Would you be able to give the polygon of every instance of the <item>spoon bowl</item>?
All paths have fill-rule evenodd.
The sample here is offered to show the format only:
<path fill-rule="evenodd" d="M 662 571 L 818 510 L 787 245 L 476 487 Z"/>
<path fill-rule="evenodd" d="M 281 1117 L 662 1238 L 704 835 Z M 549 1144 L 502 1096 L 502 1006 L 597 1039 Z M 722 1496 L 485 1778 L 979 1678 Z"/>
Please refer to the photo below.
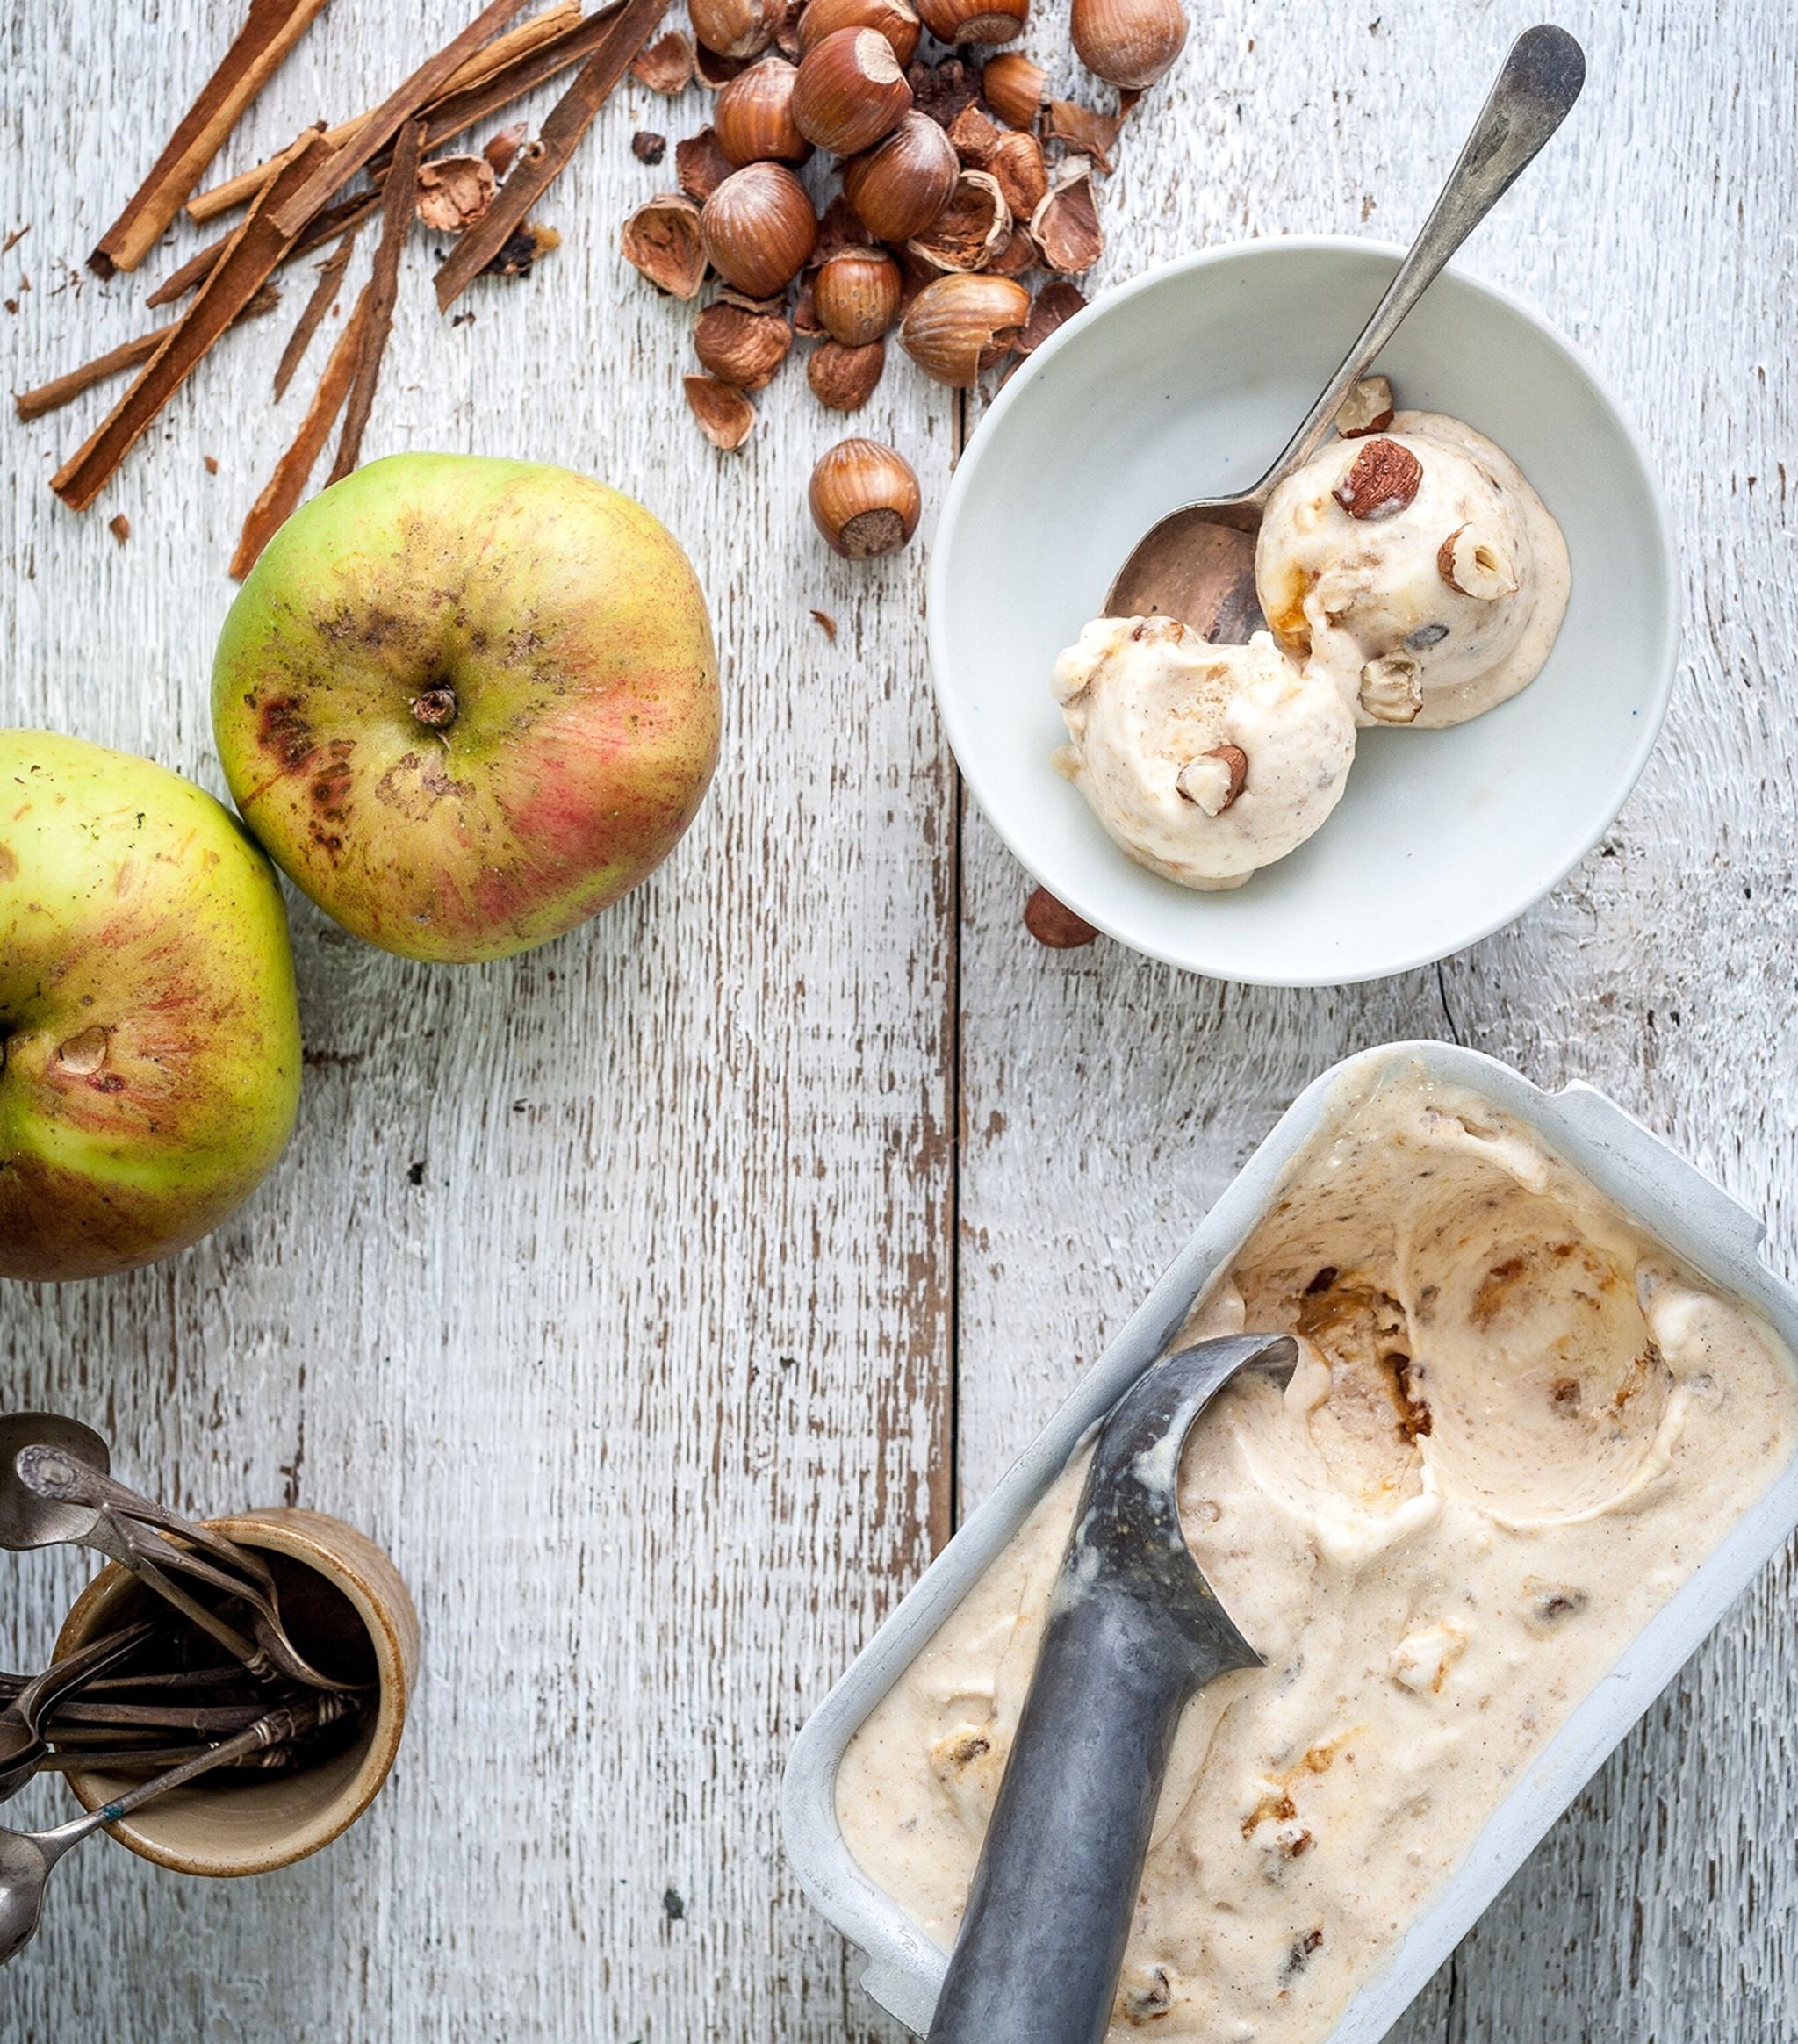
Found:
<path fill-rule="evenodd" d="M 94 1507 L 34 1495 L 19 1479 L 14 1463 L 18 1452 L 37 1445 L 57 1450 L 104 1475 L 111 1471 L 110 1451 L 104 1440 L 92 1429 L 64 1415 L 21 1412 L 0 1416 L 0 1548 L 19 1552 L 63 1544 L 81 1544 L 94 1529 L 100 1514 Z"/>

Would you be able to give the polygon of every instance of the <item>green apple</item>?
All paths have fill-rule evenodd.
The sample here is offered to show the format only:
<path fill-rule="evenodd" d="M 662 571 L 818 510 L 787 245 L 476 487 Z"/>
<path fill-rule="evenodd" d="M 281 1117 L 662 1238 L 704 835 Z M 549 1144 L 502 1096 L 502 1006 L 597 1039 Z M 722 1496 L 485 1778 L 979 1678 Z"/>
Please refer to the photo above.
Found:
<path fill-rule="evenodd" d="M 280 1156 L 295 1121 L 302 1064 L 298 1018 L 284 910 L 273 869 L 228 812 L 202 789 L 150 761 L 49 732 L 0 730 L 0 1277 L 57 1281 L 110 1274 L 165 1256 L 216 1227 L 249 1193 Z"/>
<path fill-rule="evenodd" d="M 668 531 L 642 506 L 596 480 L 550 465 L 454 455 L 414 454 L 378 461 L 325 491 L 291 517 L 260 557 L 228 613 L 214 663 L 215 737 L 231 791 L 251 829 L 298 888 L 356 935 L 403 955 L 445 962 L 500 959 L 555 938 L 605 909 L 659 865 L 693 819 L 716 766 L 720 721 L 716 660 L 705 603 L 688 561 Z"/>

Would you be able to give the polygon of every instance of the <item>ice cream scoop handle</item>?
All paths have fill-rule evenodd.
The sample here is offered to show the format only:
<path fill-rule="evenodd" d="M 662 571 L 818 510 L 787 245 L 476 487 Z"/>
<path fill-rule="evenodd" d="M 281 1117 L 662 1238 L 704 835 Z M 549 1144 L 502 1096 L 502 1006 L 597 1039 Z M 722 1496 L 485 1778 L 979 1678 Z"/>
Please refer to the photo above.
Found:
<path fill-rule="evenodd" d="M 1108 2026 L 1163 1776 L 1182 1708 L 1205 1679 L 1242 1663 L 1240 1646 L 1220 1646 L 1215 1658 L 1147 1601 L 1114 1596 L 1055 1601 L 929 2035 L 930 2044 L 1098 2044 Z"/>
<path fill-rule="evenodd" d="M 1325 436 L 1350 388 L 1367 371 L 1439 272 L 1559 126 L 1579 94 L 1585 77 L 1585 54 L 1574 37 L 1557 26 L 1544 24 L 1526 31 L 1514 43 L 1431 212 L 1369 321 L 1292 440 L 1254 493 L 1262 500 L 1280 479 L 1309 459 Z"/>

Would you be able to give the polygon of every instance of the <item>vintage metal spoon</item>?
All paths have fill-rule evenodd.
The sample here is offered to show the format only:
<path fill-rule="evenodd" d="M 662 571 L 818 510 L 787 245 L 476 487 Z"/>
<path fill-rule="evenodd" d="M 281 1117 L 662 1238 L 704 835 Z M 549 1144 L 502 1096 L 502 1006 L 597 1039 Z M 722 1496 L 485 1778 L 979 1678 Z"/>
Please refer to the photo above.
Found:
<path fill-rule="evenodd" d="M 334 1698 L 320 1696 L 269 1714 L 244 1731 L 205 1750 L 183 1764 L 140 1784 L 101 1808 L 50 1831 L 34 1833 L 0 1830 L 0 1966 L 9 1962 L 34 1937 L 40 1921 L 43 1897 L 51 1872 L 67 1852 L 93 1833 L 156 1798 L 170 1793 L 207 1772 L 292 1738 L 349 1708 Z"/>
<path fill-rule="evenodd" d="M 1264 1665 L 1222 1607 L 1188 1549 L 1177 1512 L 1176 1483 L 1182 1448 L 1195 1421 L 1221 1388 L 1246 1369 L 1288 1378 L 1298 1353 L 1291 1337 L 1251 1335 L 1202 1342 L 1158 1362 L 1120 1400 L 1101 1429 L 1050 1607 L 1034 1670 L 929 2036 L 930 2044 L 1097 2044 L 1106 2033 L 1159 1795 L 1181 1710 L 1202 1684 L 1227 1671 Z"/>
<path fill-rule="evenodd" d="M 285 1631 L 264 1565 L 247 1560 L 234 1544 L 182 1520 L 109 1477 L 110 1455 L 102 1438 L 83 1424 L 59 1415 L 28 1414 L 0 1417 L 0 1546 L 18 1550 L 68 1543 L 87 1546 L 125 1566 L 261 1679 L 280 1673 L 319 1689 L 347 1692 L 356 1687 L 324 1674 L 304 1658 Z M 253 1615 L 253 1639 L 170 1580 L 169 1571 L 192 1577 L 248 1604 Z M 165 1527 L 206 1553 L 223 1553 L 232 1565 L 223 1569 L 156 1529 Z"/>
<path fill-rule="evenodd" d="M 57 1662 L 28 1682 L 0 1710 L 0 1803 L 11 1799 L 37 1770 L 48 1749 L 42 1732 L 45 1720 L 62 1701 L 132 1653 L 158 1630 L 154 1622 L 147 1620 L 97 1640 Z"/>
<path fill-rule="evenodd" d="M 1571 34 L 1546 24 L 1527 30 L 1514 43 L 1431 213 L 1363 330 L 1284 451 L 1253 488 L 1238 495 L 1194 501 L 1164 517 L 1138 543 L 1112 583 L 1102 615 L 1113 617 L 1171 615 L 1213 643 L 1242 643 L 1264 623 L 1254 584 L 1255 540 L 1269 499 L 1280 481 L 1310 458 L 1327 434 L 1350 387 L 1366 373 L 1444 265 L 1557 128 L 1579 95 L 1586 75 L 1583 52 Z"/>

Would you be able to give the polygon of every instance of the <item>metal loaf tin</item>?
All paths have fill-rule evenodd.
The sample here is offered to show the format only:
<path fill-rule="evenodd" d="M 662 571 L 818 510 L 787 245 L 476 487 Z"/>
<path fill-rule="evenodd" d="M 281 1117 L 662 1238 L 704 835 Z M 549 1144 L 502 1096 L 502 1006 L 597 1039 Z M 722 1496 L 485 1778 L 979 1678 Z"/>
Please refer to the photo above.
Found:
<path fill-rule="evenodd" d="M 784 1780 L 782 1816 L 787 1846 L 808 1896 L 837 1928 L 868 1955 L 860 1983 L 874 2000 L 921 2035 L 927 2028 L 946 1959 L 851 1857 L 837 1821 L 833 1792 L 841 1756 L 859 1726 L 1007 1543 L 1099 1419 L 1170 1341 L 1203 1292 L 1269 1213 L 1295 1155 L 1379 1077 L 1406 1065 L 1484 1096 L 1529 1129 L 1712 1285 L 1749 1305 L 1798 1354 L 1798 1293 L 1768 1270 L 1759 1256 L 1764 1225 L 1605 1096 L 1581 1083 L 1550 1096 L 1499 1062 L 1458 1047 L 1413 1041 L 1370 1049 L 1325 1071 L 1288 1109 L 1102 1357 L 843 1675 L 796 1738 Z M 1798 1455 L 1760 1500 L 1739 1518 L 1701 1568 L 1641 1630 L 1494 1810 L 1464 1860 L 1332 2032 L 1327 2044 L 1376 2044 L 1612 1751 L 1798 1524 Z"/>

